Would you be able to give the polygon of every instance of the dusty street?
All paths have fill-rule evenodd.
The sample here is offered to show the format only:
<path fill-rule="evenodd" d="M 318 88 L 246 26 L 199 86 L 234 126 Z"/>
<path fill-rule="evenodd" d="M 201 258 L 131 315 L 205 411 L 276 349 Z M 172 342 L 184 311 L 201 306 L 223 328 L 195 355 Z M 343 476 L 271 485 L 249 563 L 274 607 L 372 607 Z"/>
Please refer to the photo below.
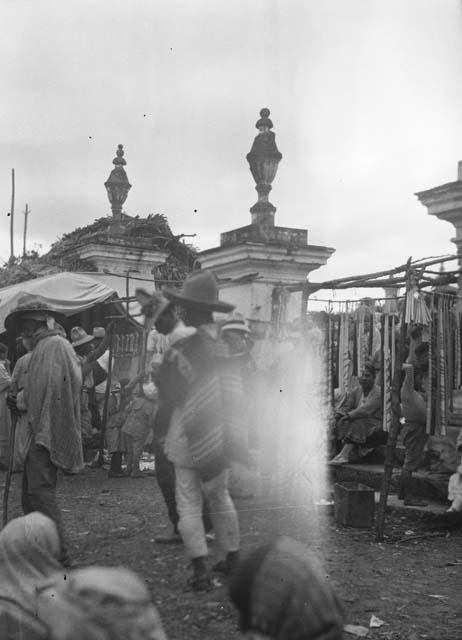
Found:
<path fill-rule="evenodd" d="M 236 501 L 240 516 L 243 550 L 248 549 L 281 533 L 293 536 L 317 551 L 324 560 L 329 579 L 337 588 L 345 604 L 348 624 L 368 626 L 373 614 L 386 624 L 369 631 L 368 638 L 395 640 L 448 640 L 461 638 L 462 606 L 460 587 L 462 580 L 462 566 L 447 566 L 462 558 L 462 532 L 458 529 L 447 533 L 442 523 L 397 511 L 388 517 L 387 542 L 381 545 L 375 544 L 373 531 L 336 529 L 332 514 L 323 514 L 320 527 L 315 526 L 316 516 L 301 505 L 275 505 L 255 499 Z M 191 593 L 184 588 L 189 569 L 180 545 L 167 546 L 154 544 L 154 537 L 168 532 L 166 512 L 155 478 L 107 480 L 107 471 L 87 469 L 83 475 L 60 477 L 60 499 L 73 558 L 80 565 L 95 563 L 111 565 L 125 564 L 144 576 L 161 614 L 170 639 L 231 639 L 239 637 L 234 613 L 227 600 L 225 584 L 206 594 Z M 11 516 L 21 514 L 19 500 L 20 476 L 14 475 L 10 502 Z M 211 555 L 217 553 L 212 544 Z"/>

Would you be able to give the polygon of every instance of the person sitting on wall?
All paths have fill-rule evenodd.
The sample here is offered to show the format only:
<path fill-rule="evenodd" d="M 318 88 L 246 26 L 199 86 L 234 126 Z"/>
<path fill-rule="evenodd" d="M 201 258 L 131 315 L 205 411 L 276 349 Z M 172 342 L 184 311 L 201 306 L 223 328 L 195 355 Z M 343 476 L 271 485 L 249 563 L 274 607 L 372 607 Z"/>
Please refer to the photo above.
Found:
<path fill-rule="evenodd" d="M 350 457 L 356 452 L 363 457 L 385 440 L 385 435 L 382 429 L 382 405 L 381 390 L 375 382 L 376 371 L 373 365 L 366 364 L 359 379 L 360 386 L 350 393 L 341 409 L 336 413 L 336 438 L 344 444 L 340 453 L 330 461 L 334 464 L 345 464 L 351 461 Z"/>

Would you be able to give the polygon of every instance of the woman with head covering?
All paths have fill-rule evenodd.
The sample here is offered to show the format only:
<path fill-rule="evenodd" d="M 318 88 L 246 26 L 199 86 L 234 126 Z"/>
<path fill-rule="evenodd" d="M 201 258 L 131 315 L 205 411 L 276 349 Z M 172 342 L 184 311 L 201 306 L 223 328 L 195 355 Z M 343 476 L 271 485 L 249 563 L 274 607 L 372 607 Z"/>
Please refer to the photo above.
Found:
<path fill-rule="evenodd" d="M 65 580 L 59 575 L 42 586 L 37 595 L 37 611 L 40 618 L 46 621 L 51 630 L 51 640 L 167 640 L 159 615 L 142 580 L 131 571 L 123 568 L 97 567 L 89 567 L 73 571 Z"/>
<path fill-rule="evenodd" d="M 60 554 L 60 540 L 56 526 L 52 520 L 37 511 L 10 521 L 0 533 L 0 621 L 1 637 L 10 639 L 43 638 L 48 637 L 46 630 L 35 618 L 35 590 L 42 581 L 57 573 L 61 567 L 59 560 Z"/>
<path fill-rule="evenodd" d="M 281 537 L 274 542 L 257 549 L 241 562 L 230 585 L 230 596 L 239 613 L 239 623 L 241 631 L 252 635 L 257 638 L 261 636 L 275 640 L 341 640 L 343 630 L 343 613 L 340 603 L 332 589 L 326 581 L 317 562 L 303 545 L 289 538 Z"/>

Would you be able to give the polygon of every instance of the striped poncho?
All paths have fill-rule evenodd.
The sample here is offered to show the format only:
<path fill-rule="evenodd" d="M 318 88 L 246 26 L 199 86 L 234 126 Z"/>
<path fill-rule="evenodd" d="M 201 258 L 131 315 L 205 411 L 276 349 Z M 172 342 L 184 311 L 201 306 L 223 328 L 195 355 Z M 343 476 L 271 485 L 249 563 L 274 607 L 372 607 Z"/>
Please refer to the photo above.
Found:
<path fill-rule="evenodd" d="M 244 463 L 248 462 L 247 437 L 248 422 L 245 408 L 242 378 L 238 360 L 233 358 L 226 343 L 221 339 L 217 325 L 204 325 L 199 328 L 196 333 L 175 343 L 166 353 L 160 370 L 158 386 L 163 405 L 171 409 L 171 420 L 165 447 L 168 456 L 175 465 L 195 468 L 206 482 L 216 476 L 234 460 Z"/>

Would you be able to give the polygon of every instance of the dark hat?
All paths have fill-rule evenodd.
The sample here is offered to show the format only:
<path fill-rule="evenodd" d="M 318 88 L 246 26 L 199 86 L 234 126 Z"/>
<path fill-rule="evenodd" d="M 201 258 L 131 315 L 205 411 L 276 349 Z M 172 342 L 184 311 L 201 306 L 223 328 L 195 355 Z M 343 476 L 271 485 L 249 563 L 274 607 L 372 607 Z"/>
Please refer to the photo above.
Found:
<path fill-rule="evenodd" d="M 218 300 L 219 289 L 217 279 L 211 271 L 203 270 L 197 270 L 188 276 L 184 282 L 180 291 L 169 289 L 163 291 L 164 296 L 169 300 L 176 303 L 191 306 L 205 311 L 228 312 L 234 310 L 234 305 Z"/>
<path fill-rule="evenodd" d="M 135 292 L 135 296 L 140 305 L 141 305 L 142 313 L 154 323 L 170 305 L 171 303 L 162 293 L 155 291 L 150 295 L 145 289 L 137 288 Z"/>
<path fill-rule="evenodd" d="M 19 321 L 26 319 L 32 319 L 41 322 L 46 322 L 48 317 L 52 317 L 61 324 L 65 324 L 66 319 L 64 315 L 52 308 L 46 300 L 41 295 L 31 294 L 24 293 L 18 300 L 17 307 L 5 318 L 4 325 L 7 332 L 12 332 L 16 330 Z"/>

